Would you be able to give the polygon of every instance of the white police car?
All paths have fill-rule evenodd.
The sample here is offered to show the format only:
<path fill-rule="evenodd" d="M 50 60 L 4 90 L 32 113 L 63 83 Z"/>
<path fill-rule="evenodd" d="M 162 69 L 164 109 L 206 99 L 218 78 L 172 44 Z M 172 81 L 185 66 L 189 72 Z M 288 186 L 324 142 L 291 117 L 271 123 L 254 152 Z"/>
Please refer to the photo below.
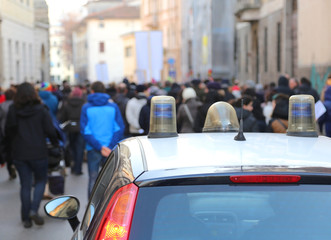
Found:
<path fill-rule="evenodd" d="M 131 138 L 120 143 L 110 155 L 97 180 L 83 219 L 80 224 L 76 216 L 79 208 L 79 201 L 70 195 L 51 200 L 45 207 L 46 213 L 55 218 L 68 219 L 75 233 L 71 239 L 122 240 L 126 239 L 137 240 L 203 240 L 207 239 L 226 240 L 262 239 L 323 240 L 331 239 L 331 143 L 329 138 L 317 136 L 314 121 L 314 105 L 309 96 L 302 95 L 290 98 L 290 114 L 288 134 L 246 133 L 242 142 L 243 137 L 235 132 L 240 128 L 233 108 L 226 103 L 217 103 L 209 109 L 203 133 L 191 134 L 176 134 L 174 100 L 169 97 L 156 97 L 152 100 L 150 136 Z"/>

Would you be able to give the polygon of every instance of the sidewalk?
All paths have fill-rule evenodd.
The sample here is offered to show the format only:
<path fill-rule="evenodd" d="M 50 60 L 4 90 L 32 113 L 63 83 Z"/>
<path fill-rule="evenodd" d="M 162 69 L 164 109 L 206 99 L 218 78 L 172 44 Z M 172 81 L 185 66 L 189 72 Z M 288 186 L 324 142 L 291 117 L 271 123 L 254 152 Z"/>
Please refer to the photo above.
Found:
<path fill-rule="evenodd" d="M 49 218 L 45 215 L 43 207 L 47 201 L 43 200 L 40 207 L 39 214 L 44 217 L 45 223 L 43 226 L 39 226 L 33 225 L 33 227 L 29 229 L 25 229 L 22 224 L 20 218 L 20 201 L 19 192 L 20 186 L 18 177 L 10 182 L 6 167 L 0 169 L 0 239 L 13 240 L 23 239 L 32 240 L 39 240 L 46 239 L 50 240 L 67 239 L 71 239 L 72 234 L 72 230 L 68 222 Z M 70 174 L 70 169 L 67 167 L 67 173 L 68 175 L 65 180 L 65 195 L 72 195 L 76 197 L 80 200 L 80 211 L 78 215 L 79 220 L 81 221 L 84 213 L 85 207 L 87 204 L 87 183 L 88 181 L 87 166 L 84 162 L 83 169 L 84 175 L 76 176 Z"/>

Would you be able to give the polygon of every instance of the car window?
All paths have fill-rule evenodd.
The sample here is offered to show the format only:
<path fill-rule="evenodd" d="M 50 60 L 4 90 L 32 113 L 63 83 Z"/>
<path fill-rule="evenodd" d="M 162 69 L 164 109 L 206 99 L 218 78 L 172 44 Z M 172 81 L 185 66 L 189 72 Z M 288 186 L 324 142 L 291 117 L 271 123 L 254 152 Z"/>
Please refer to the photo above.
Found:
<path fill-rule="evenodd" d="M 273 239 L 295 239 L 299 240 L 312 239 L 330 239 L 331 233 L 331 187 L 314 185 L 286 186 L 247 186 L 243 187 L 237 186 L 204 186 L 151 187 L 147 188 L 141 188 L 138 195 L 131 231 L 130 238 L 135 240 L 190 239 L 198 240 L 207 239 L 227 239 L 242 240 L 252 239 L 256 240 Z"/>
<path fill-rule="evenodd" d="M 99 204 L 109 183 L 115 169 L 115 165 L 116 163 L 115 158 L 117 155 L 117 151 L 113 151 L 109 157 L 98 177 L 91 195 L 90 201 L 89 203 L 83 220 L 81 229 L 82 229 L 84 235 L 88 228 L 92 220 L 95 213 L 95 211 Z"/>

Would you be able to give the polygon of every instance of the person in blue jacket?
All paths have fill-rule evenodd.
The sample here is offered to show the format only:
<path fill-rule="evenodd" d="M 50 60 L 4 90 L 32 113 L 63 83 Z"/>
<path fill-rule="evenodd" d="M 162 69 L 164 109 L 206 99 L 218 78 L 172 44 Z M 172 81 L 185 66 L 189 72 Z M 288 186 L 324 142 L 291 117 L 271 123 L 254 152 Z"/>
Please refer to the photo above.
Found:
<path fill-rule="evenodd" d="M 58 103 L 59 103 L 57 98 L 52 92 L 52 85 L 51 85 L 47 82 L 42 82 L 39 89 L 39 95 L 42 100 L 43 103 L 48 107 L 52 117 L 55 118 L 56 116 L 57 111 L 58 107 Z"/>
<path fill-rule="evenodd" d="M 118 142 L 122 139 L 125 126 L 119 109 L 117 105 L 110 101 L 110 96 L 105 93 L 106 89 L 103 83 L 98 81 L 91 84 L 91 94 L 89 94 L 87 99 L 88 101 L 82 108 L 80 122 L 80 130 L 86 142 L 87 157 L 89 177 L 88 190 L 88 196 L 90 196 L 93 186 L 97 178 L 100 168 L 110 153 L 112 148 L 114 148 Z"/>

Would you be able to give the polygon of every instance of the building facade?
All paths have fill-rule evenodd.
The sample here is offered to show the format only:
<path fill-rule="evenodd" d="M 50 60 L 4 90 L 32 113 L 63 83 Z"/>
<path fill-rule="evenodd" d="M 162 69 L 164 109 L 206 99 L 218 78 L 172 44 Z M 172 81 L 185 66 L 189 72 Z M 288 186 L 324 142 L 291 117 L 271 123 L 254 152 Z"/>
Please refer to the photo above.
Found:
<path fill-rule="evenodd" d="M 183 77 L 206 79 L 212 77 L 215 79 L 229 79 L 233 78 L 234 72 L 234 47 L 235 25 L 235 18 L 233 14 L 235 5 L 235 1 L 217 0 L 210 0 L 196 1 L 192 0 L 186 1 L 182 1 L 182 23 L 183 27 L 182 36 L 183 41 L 182 50 L 182 68 L 185 73 Z"/>
<path fill-rule="evenodd" d="M 139 7 L 134 7 L 121 4 L 122 5 L 99 12 L 93 13 L 84 18 L 74 30 L 73 35 L 73 54 L 75 74 L 75 78 L 78 83 L 88 80 L 92 81 L 99 80 L 105 83 L 116 82 L 120 82 L 124 77 L 124 56 L 122 36 L 127 33 L 141 30 L 140 15 L 140 11 Z"/>
<path fill-rule="evenodd" d="M 163 80 L 170 79 L 180 82 L 186 82 L 194 78 L 207 79 L 212 74 L 214 78 L 222 79 L 227 78 L 232 78 L 234 74 L 234 45 L 233 41 L 235 32 L 235 18 L 233 14 L 234 11 L 235 1 L 219 0 L 182 0 L 178 1 L 172 0 L 143 0 L 141 9 L 143 29 L 148 30 L 161 30 L 163 34 L 164 57 Z"/>
<path fill-rule="evenodd" d="M 50 55 L 51 61 L 50 59 L 51 82 L 58 84 L 61 84 L 65 80 L 71 84 L 75 84 L 74 79 L 74 70 L 72 60 L 64 50 L 64 44 L 65 38 L 63 32 L 64 31 L 60 23 L 57 25 L 52 25 L 50 28 Z"/>
<path fill-rule="evenodd" d="M 182 82 L 183 78 L 181 66 L 182 64 L 182 53 L 181 49 L 182 45 L 182 40 L 181 36 L 182 28 L 182 21 L 181 17 L 182 1 L 172 0 L 142 0 L 141 4 L 141 16 L 142 26 L 143 30 L 149 31 L 153 31 L 157 30 L 162 31 L 163 39 L 163 54 L 164 58 L 163 62 L 162 79 L 167 80 L 173 81 Z"/>
<path fill-rule="evenodd" d="M 49 31 L 48 5 L 47 5 L 45 0 L 34 0 L 34 6 L 35 26 L 34 31 L 35 63 L 35 71 L 34 75 L 36 81 L 45 82 L 43 81 L 50 82 L 50 45 L 49 38 L 50 40 Z"/>
<path fill-rule="evenodd" d="M 48 14 L 48 7 L 44 0 L 24 0 L 20 1 L 0 0 L 0 15 L 1 21 L 0 40 L 1 44 L 0 57 L 0 82 L 2 87 L 7 87 L 11 84 L 18 84 L 24 81 L 34 82 L 43 80 L 47 81 L 49 79 L 48 32 L 48 24 L 40 19 L 45 19 L 45 14 Z M 44 14 L 43 16 L 39 18 L 40 11 Z M 44 2 L 44 4 L 40 5 L 34 3 Z"/>
<path fill-rule="evenodd" d="M 318 89 L 318 84 L 322 86 L 324 76 L 331 72 L 331 32 L 328 25 L 330 17 L 327 11 L 331 6 L 331 2 L 327 0 L 310 1 L 305 0 L 237 0 L 235 13 L 238 19 L 236 27 L 236 77 L 242 82 L 250 79 L 258 83 L 264 84 L 272 82 L 276 82 L 280 75 L 288 74 L 297 78 L 306 77 L 310 77 L 314 87 Z M 322 76 L 314 80 L 313 71 Z"/>

